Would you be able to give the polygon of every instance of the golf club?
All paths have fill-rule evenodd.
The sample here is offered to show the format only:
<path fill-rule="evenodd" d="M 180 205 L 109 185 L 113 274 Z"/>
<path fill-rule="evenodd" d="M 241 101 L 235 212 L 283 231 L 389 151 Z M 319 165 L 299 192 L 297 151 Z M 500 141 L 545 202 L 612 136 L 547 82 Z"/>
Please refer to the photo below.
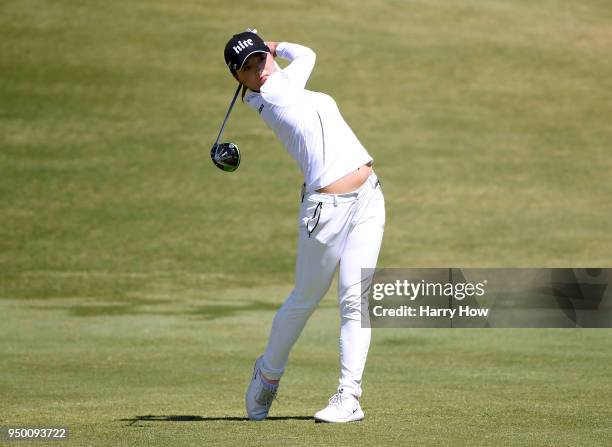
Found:
<path fill-rule="evenodd" d="M 213 146 L 218 144 L 226 125 L 230 114 L 232 110 L 240 90 L 242 86 L 243 85 L 239 84 L 237 89 L 232 100 L 228 110 L 224 119 L 220 130 L 215 142 Z"/>
<path fill-rule="evenodd" d="M 211 150 L 211 158 L 214 164 L 220 169 L 230 172 L 235 170 L 238 168 L 240 161 L 240 153 L 236 144 L 230 142 L 218 144 L 226 125 L 230 114 L 236 101 L 238 95 L 242 86 L 243 85 L 239 84 L 224 119 L 220 130 Z"/>

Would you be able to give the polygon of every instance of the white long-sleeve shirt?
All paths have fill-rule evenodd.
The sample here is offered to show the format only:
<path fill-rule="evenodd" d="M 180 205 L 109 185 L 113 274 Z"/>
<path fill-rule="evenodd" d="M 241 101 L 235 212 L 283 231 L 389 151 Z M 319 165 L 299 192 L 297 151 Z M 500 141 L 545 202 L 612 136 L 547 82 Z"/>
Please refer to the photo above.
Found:
<path fill-rule="evenodd" d="M 258 92 L 249 92 L 245 97 L 246 103 L 258 112 L 267 124 L 281 140 L 290 154 L 297 162 L 303 174 L 307 190 L 312 191 L 325 187 L 372 160 L 371 157 L 344 120 L 333 98 L 323 93 L 306 90 L 305 86 L 314 66 L 316 56 L 312 50 L 300 45 L 283 42 L 278 45 L 276 50 L 277 56 L 292 61 L 286 68 L 272 73 Z"/>

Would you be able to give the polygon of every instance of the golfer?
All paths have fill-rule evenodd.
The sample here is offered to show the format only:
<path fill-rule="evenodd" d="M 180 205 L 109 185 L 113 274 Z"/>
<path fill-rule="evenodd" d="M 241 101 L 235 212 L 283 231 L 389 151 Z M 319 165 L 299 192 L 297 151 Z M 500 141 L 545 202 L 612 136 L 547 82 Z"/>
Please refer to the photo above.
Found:
<path fill-rule="evenodd" d="M 315 420 L 329 422 L 348 422 L 365 418 L 359 400 L 362 393 L 361 384 L 371 336 L 371 328 L 361 327 L 362 281 L 368 286 L 371 278 L 362 278 L 361 268 L 375 268 L 382 240 L 385 221 L 384 200 L 379 181 L 372 169 L 373 160 L 342 117 L 334 100 L 329 95 L 304 89 L 315 64 L 315 53 L 307 47 L 290 43 L 265 42 L 254 32 L 247 31 L 233 36 L 225 46 L 225 61 L 232 74 L 243 87 L 242 100 L 255 110 L 273 131 L 299 166 L 304 176 L 299 223 L 299 235 L 294 288 L 276 314 L 264 354 L 256 360 L 252 379 L 246 394 L 246 407 L 249 418 L 259 420 L 266 419 L 288 361 L 289 354 L 313 311 L 330 287 L 336 268 L 339 268 L 338 297 L 340 316 L 340 372 L 338 388 L 326 407 L 314 415 Z M 282 70 L 275 62 L 276 56 L 291 62 Z"/>

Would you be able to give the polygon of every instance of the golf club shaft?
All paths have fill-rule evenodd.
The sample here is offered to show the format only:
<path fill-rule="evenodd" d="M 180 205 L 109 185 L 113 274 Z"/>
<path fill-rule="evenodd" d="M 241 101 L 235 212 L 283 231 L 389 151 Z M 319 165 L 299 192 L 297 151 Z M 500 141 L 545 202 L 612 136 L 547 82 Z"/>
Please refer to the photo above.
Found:
<path fill-rule="evenodd" d="M 240 90 L 242 86 L 243 85 L 239 84 L 225 117 L 218 135 L 215 142 L 213 146 L 217 145 L 218 144 L 223 132 L 227 122 L 232 109 L 234 105 Z"/>

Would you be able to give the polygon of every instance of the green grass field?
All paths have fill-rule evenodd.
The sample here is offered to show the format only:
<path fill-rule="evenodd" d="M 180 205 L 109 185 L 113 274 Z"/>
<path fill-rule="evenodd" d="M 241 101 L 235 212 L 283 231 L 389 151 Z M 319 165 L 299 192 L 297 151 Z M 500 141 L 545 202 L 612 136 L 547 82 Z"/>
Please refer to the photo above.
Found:
<path fill-rule="evenodd" d="M 262 424 L 244 420 L 243 397 L 254 359 L 264 347 L 274 312 L 292 287 L 300 179 L 298 168 L 259 117 L 240 103 L 234 110 L 224 137 L 241 146 L 242 167 L 231 175 L 214 168 L 208 154 L 235 87 L 222 60 L 222 48 L 232 33 L 255 26 L 266 39 L 304 43 L 319 56 L 308 88 L 332 94 L 352 128 L 373 156 L 386 196 L 387 221 L 379 267 L 610 267 L 612 258 L 612 120 L 612 4 L 606 1 L 518 0 L 311 2 L 266 0 L 260 2 L 3 0 L 0 9 L 0 426 L 64 425 L 71 429 L 68 445 L 609 445 L 612 438 L 611 330 L 375 330 L 364 381 L 364 422 L 344 426 L 315 424 L 310 416 L 324 405 L 336 386 L 338 318 L 333 289 L 314 315 L 295 349 L 270 419 Z"/>

